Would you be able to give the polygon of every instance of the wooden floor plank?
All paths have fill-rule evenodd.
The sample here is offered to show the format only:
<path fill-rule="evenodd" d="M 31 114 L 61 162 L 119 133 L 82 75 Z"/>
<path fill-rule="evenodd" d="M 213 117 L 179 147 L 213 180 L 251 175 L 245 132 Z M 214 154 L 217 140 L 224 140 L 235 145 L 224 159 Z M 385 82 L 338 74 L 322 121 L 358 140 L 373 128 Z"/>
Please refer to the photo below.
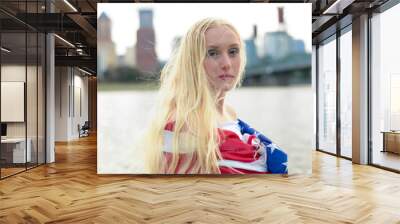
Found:
<path fill-rule="evenodd" d="M 268 175 L 226 176 L 188 176 L 184 177 L 168 176 L 124 175 L 96 175 L 96 136 L 91 136 L 74 142 L 56 144 L 56 163 L 42 166 L 0 181 L 0 223 L 400 223 L 400 175 L 369 166 L 356 165 L 347 160 L 340 159 L 320 152 L 313 152 L 313 175 L 295 175 L 287 177 Z"/>

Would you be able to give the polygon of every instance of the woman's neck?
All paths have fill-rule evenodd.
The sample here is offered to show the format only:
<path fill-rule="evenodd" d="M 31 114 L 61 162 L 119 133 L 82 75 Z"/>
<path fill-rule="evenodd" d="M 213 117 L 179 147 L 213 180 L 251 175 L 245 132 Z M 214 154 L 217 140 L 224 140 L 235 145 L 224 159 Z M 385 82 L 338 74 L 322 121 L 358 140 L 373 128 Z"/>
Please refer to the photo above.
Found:
<path fill-rule="evenodd" d="M 217 110 L 220 115 L 223 115 L 225 111 L 224 99 L 220 100 L 222 101 L 218 101 L 216 107 L 217 105 Z"/>
<path fill-rule="evenodd" d="M 220 123 L 225 123 L 225 122 L 234 120 L 235 118 L 231 115 L 229 110 L 225 104 L 225 96 L 226 92 L 220 92 L 218 95 L 216 106 L 218 114 L 218 119 Z"/>
<path fill-rule="evenodd" d="M 223 92 L 221 91 L 216 94 L 217 101 L 216 105 L 218 113 L 222 115 L 224 114 L 225 108 L 224 102 L 225 100 L 225 92 Z"/>
<path fill-rule="evenodd" d="M 222 101 L 218 101 L 217 106 L 217 110 L 219 118 L 220 119 L 218 119 L 220 123 L 223 123 L 234 120 L 234 119 L 227 108 L 227 107 L 224 103 L 224 99 L 220 100 Z"/>

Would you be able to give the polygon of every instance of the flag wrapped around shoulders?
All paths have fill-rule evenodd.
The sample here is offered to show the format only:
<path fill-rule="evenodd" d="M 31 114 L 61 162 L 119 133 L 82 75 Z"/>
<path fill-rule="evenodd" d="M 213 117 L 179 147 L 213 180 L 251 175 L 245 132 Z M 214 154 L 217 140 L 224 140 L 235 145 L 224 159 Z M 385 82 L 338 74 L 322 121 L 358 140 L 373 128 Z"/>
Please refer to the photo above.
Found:
<path fill-rule="evenodd" d="M 222 158 L 218 162 L 218 164 L 221 174 L 263 174 L 267 173 L 280 174 L 287 174 L 287 154 L 275 145 L 272 141 L 262 134 L 252 128 L 241 120 L 239 119 L 232 122 L 227 122 L 219 127 L 219 133 L 221 140 L 219 148 Z M 193 151 L 194 149 L 181 148 L 178 160 L 178 165 L 175 172 L 184 174 L 189 173 L 193 173 L 193 168 L 196 161 L 196 156 L 189 156 L 190 154 L 184 152 Z M 174 124 L 175 123 L 171 122 L 165 126 L 164 135 L 163 153 L 168 165 L 172 158 L 172 143 Z"/>
<path fill-rule="evenodd" d="M 271 140 L 261 133 L 252 128 L 246 123 L 238 118 L 238 123 L 240 127 L 240 130 L 242 134 L 246 134 L 255 135 L 261 142 L 266 148 L 267 158 L 266 162 L 267 170 L 271 173 L 283 174 L 287 174 L 288 173 L 287 164 L 288 158 L 286 153 L 271 141 Z"/>

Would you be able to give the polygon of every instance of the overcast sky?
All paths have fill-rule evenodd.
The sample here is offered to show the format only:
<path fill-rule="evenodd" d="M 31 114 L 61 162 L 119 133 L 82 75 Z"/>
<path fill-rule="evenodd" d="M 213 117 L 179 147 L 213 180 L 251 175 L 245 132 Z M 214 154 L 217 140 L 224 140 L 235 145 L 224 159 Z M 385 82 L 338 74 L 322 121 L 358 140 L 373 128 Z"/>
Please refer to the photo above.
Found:
<path fill-rule="evenodd" d="M 173 39 L 177 36 L 183 36 L 188 29 L 194 22 L 207 17 L 215 17 L 225 19 L 229 21 L 237 28 L 244 39 L 251 37 L 254 23 L 258 28 L 258 34 L 263 36 L 265 32 L 276 31 L 278 28 L 278 17 L 277 8 L 283 6 L 284 8 L 284 16 L 288 33 L 296 39 L 303 39 L 307 51 L 311 51 L 311 3 L 283 3 L 281 4 L 273 3 L 171 3 L 98 3 L 98 18 L 104 11 L 112 21 L 112 38 L 116 46 L 118 55 L 124 54 L 127 47 L 133 46 L 136 42 L 136 33 L 139 26 L 139 20 L 138 9 L 153 9 L 153 20 L 156 38 L 156 49 L 159 59 L 166 60 L 169 56 L 171 52 L 172 44 Z"/>

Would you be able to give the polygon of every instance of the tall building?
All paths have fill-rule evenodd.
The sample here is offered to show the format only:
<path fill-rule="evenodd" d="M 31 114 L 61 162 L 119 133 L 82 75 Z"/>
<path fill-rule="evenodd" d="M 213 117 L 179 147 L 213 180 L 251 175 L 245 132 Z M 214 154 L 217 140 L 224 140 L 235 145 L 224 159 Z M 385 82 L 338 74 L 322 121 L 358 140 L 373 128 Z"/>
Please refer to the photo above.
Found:
<path fill-rule="evenodd" d="M 269 32 L 264 35 L 264 56 L 266 56 L 275 59 L 280 59 L 285 57 L 293 53 L 300 53 L 305 52 L 304 42 L 301 40 L 294 40 L 292 36 L 289 35 L 286 29 L 286 23 L 284 19 L 284 13 L 283 8 L 278 8 L 278 20 L 279 24 L 278 31 L 273 32 Z"/>
<path fill-rule="evenodd" d="M 155 48 L 156 43 L 155 40 L 155 35 L 153 23 L 153 11 L 146 9 L 139 11 L 139 16 L 140 26 L 137 32 L 136 55 L 136 64 L 139 70 L 143 72 L 156 72 L 158 68 L 158 62 L 156 53 Z"/>
<path fill-rule="evenodd" d="M 98 20 L 98 33 L 97 31 L 98 39 L 98 46 L 100 46 L 98 49 L 97 63 L 98 73 L 100 80 L 103 76 L 105 71 L 110 68 L 117 65 L 117 57 L 115 47 L 115 45 L 112 40 L 111 36 L 112 22 L 108 16 L 103 12 Z"/>
<path fill-rule="evenodd" d="M 281 31 L 278 31 L 274 32 L 270 32 L 265 34 L 264 39 L 264 50 L 265 56 L 267 56 L 276 59 L 284 58 L 285 57 L 291 52 L 292 48 L 292 44 L 293 40 L 291 36 L 288 35 L 288 33 Z"/>
<path fill-rule="evenodd" d="M 126 51 L 125 56 L 124 64 L 127 66 L 131 67 L 135 67 L 136 65 L 136 53 L 135 46 L 130 46 L 132 47 L 128 47 Z"/>
<path fill-rule="evenodd" d="M 287 34 L 286 28 L 286 24 L 284 18 L 284 12 L 282 7 L 278 7 L 278 21 L 279 25 L 278 27 L 278 31 L 274 32 L 269 32 L 264 35 L 264 55 L 275 59 L 279 59 L 284 57 L 288 55 L 291 49 L 291 44 L 292 40 L 290 36 Z"/>
<path fill-rule="evenodd" d="M 301 53 L 305 52 L 305 46 L 304 41 L 296 39 L 293 42 L 293 51 L 296 53 Z"/>
<path fill-rule="evenodd" d="M 245 41 L 246 52 L 247 62 L 246 64 L 247 66 L 251 66 L 256 64 L 259 62 L 259 58 L 257 52 L 256 42 L 257 34 L 257 27 L 255 24 L 253 27 L 253 34 L 251 38 L 246 40 Z"/>
<path fill-rule="evenodd" d="M 100 16 L 98 20 L 98 27 L 100 32 L 98 32 L 98 39 L 102 41 L 107 41 L 111 42 L 112 40 L 112 36 L 111 32 L 112 26 L 112 22 L 105 12 L 103 12 Z"/>
<path fill-rule="evenodd" d="M 278 24 L 279 22 L 278 30 L 281 31 L 286 32 L 287 30 L 286 23 L 284 17 L 284 11 L 283 7 L 278 7 Z"/>

